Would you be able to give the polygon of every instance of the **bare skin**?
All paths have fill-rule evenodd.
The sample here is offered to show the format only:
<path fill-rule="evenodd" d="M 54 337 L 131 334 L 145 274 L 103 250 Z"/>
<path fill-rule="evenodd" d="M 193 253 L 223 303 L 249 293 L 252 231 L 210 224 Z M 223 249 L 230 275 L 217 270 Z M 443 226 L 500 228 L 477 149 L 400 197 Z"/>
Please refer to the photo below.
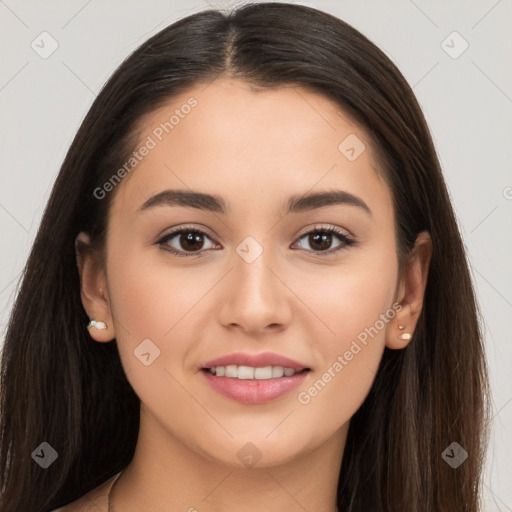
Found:
<path fill-rule="evenodd" d="M 285 511 L 335 512 L 337 484 L 349 423 L 369 392 L 385 346 L 402 350 L 410 341 L 398 338 L 404 332 L 414 333 L 422 305 L 431 253 L 429 233 L 420 233 L 409 268 L 399 276 L 391 192 L 379 174 L 367 134 L 322 95 L 291 87 L 255 92 L 244 82 L 223 78 L 208 85 L 199 84 L 144 119 L 141 143 L 191 96 L 198 102 L 115 189 L 108 227 L 106 268 L 94 267 L 92 255 L 79 258 L 82 300 L 89 317 L 106 322 L 106 330 L 89 330 L 97 342 L 110 342 L 115 336 L 127 377 L 141 401 L 141 422 L 135 457 L 116 483 L 111 496 L 112 510 L 216 512 L 230 510 L 270 512 Z M 245 405 L 219 394 L 206 383 L 201 367 L 206 361 L 234 352 L 260 353 L 271 351 L 305 363 L 311 370 L 299 388 L 266 404 Z M 226 215 L 184 206 L 162 205 L 138 211 L 149 198 L 167 189 L 193 190 L 222 197 L 232 207 Z M 282 214 L 290 195 L 341 189 L 360 198 L 372 212 L 350 204 L 336 204 L 298 213 Z M 401 305 L 394 315 L 340 371 L 333 371 L 333 364 L 348 351 L 358 335 L 377 321 L 395 303 Z M 202 249 L 193 252 L 184 247 L 179 234 L 159 246 L 156 242 L 176 228 L 192 226 L 204 231 Z M 358 243 L 350 246 L 333 234 L 325 250 L 315 249 L 308 232 L 333 226 Z M 349 134 L 354 134 L 367 148 L 352 162 L 337 147 Z M 133 353 L 143 339 L 151 339 L 161 354 L 147 367 Z M 250 264 L 236 252 L 246 237 L 253 237 L 263 252 Z M 262 457 L 250 467 L 237 454 L 242 447 L 254 445 L 252 455 Z M 308 394 L 309 389 L 330 369 L 331 379 L 317 394 Z M 179 258 L 164 249 L 169 248 L 193 255 Z"/>

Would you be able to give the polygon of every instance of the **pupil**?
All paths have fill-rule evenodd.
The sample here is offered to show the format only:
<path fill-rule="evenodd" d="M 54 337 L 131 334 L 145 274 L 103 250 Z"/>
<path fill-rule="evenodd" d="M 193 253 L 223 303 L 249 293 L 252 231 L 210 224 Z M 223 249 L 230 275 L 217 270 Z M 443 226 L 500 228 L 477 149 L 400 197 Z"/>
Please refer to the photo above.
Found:
<path fill-rule="evenodd" d="M 321 244 L 317 248 L 320 250 L 329 248 L 331 241 L 332 235 L 328 233 L 324 234 L 317 233 L 315 234 L 310 235 L 310 241 L 309 241 L 312 248 L 314 249 L 316 244 Z"/>
<path fill-rule="evenodd" d="M 195 250 L 196 249 L 201 249 L 203 244 L 201 240 L 201 235 L 197 233 L 189 233 L 185 235 L 180 236 L 182 237 L 181 238 L 180 242 L 185 249 Z M 199 247 L 195 246 L 196 243 L 199 243 Z"/>

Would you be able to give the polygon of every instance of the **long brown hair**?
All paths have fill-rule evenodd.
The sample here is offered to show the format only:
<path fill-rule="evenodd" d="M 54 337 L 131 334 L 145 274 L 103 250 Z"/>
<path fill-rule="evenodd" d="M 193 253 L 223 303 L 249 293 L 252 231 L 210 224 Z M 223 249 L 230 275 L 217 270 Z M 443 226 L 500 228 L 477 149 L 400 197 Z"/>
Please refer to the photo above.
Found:
<path fill-rule="evenodd" d="M 81 304 L 74 240 L 79 231 L 87 231 L 99 251 L 106 238 L 106 221 L 113 193 L 98 201 L 93 191 L 107 181 L 136 147 L 138 122 L 148 113 L 199 82 L 209 82 L 225 74 L 259 87 L 272 88 L 288 85 L 302 87 L 328 97 L 367 132 L 379 154 L 380 167 L 393 195 L 398 257 L 402 266 L 419 232 L 426 229 L 432 235 L 433 251 L 423 308 L 412 342 L 403 350 L 386 350 L 369 396 L 351 420 L 338 486 L 338 506 L 340 511 L 478 511 L 488 409 L 488 383 L 478 311 L 464 247 L 428 127 L 411 88 L 389 58 L 357 30 L 333 16 L 309 7 L 279 3 L 242 4 L 230 12 L 208 10 L 186 17 L 158 32 L 129 56 L 114 73 L 95 100 L 70 147 L 57 178 L 23 274 L 6 335 L 1 361 L 0 508 L 3 512 L 47 511 L 75 500 L 129 464 L 137 443 L 140 402 L 123 373 L 116 343 L 92 343 L 86 328 L 88 318 Z M 31 454 L 44 441 L 57 451 L 58 459 L 45 470 L 33 461 Z M 443 460 L 442 452 L 455 441 L 470 454 L 456 470 Z"/>

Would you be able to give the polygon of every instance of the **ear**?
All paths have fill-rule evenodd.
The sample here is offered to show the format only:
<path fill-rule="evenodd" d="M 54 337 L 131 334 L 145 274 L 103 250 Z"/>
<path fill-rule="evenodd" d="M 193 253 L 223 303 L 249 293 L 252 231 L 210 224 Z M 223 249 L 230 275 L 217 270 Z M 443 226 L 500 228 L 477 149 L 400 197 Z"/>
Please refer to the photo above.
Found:
<path fill-rule="evenodd" d="M 418 234 L 418 235 L 408 263 L 398 287 L 398 291 L 396 301 L 401 304 L 402 308 L 396 313 L 394 322 L 390 326 L 386 333 L 386 346 L 391 349 L 401 349 L 406 347 L 412 339 L 423 305 L 424 295 L 432 253 L 432 243 L 430 235 L 426 230 Z"/>
<path fill-rule="evenodd" d="M 107 325 L 105 329 L 99 329 L 93 326 L 89 328 L 89 332 L 92 338 L 99 342 L 107 342 L 112 340 L 115 336 L 109 299 L 104 270 L 98 259 L 98 254 L 91 248 L 89 235 L 81 231 L 75 239 L 75 248 L 77 264 L 80 278 L 80 291 L 82 304 L 90 319 L 99 322 L 103 322 Z"/>

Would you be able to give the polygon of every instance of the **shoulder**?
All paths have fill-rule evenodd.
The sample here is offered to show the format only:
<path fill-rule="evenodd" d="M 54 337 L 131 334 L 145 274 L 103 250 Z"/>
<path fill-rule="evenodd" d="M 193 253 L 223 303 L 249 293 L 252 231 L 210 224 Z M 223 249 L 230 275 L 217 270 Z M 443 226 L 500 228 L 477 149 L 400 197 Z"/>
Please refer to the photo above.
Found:
<path fill-rule="evenodd" d="M 52 512 L 108 512 L 108 494 L 114 482 L 120 474 L 122 472 L 119 472 L 108 480 L 80 498 L 67 505 L 51 511 Z"/>

